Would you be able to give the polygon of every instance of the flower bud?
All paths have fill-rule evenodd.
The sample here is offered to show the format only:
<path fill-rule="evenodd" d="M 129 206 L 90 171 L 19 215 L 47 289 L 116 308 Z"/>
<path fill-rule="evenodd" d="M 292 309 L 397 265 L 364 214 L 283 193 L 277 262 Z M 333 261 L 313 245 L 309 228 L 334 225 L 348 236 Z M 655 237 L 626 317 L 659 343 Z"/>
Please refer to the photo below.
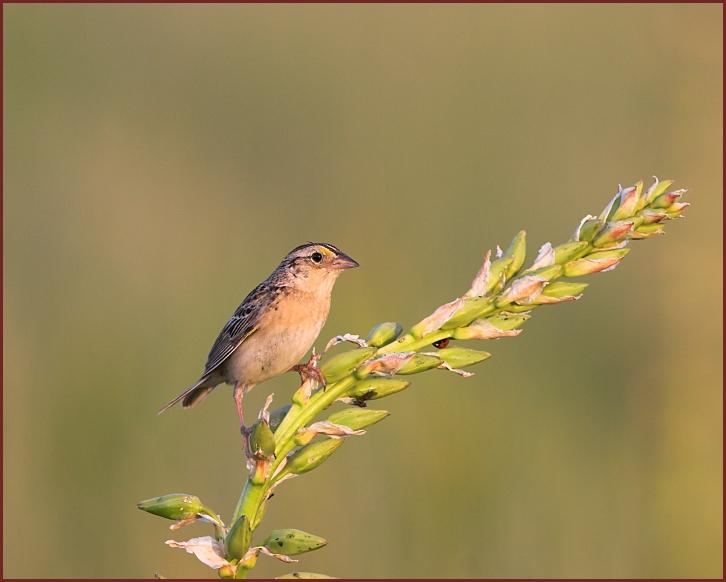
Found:
<path fill-rule="evenodd" d="M 581 297 L 581 293 L 587 285 L 583 283 L 556 282 L 547 286 L 545 289 L 530 305 L 540 305 L 553 304 L 577 300 Z"/>
<path fill-rule="evenodd" d="M 366 400 L 372 400 L 382 398 L 399 392 L 407 388 L 411 384 L 408 381 L 394 378 L 373 377 L 361 381 L 355 384 L 351 390 L 345 394 L 355 399 Z"/>
<path fill-rule="evenodd" d="M 637 194 L 638 202 L 636 206 L 636 212 L 638 212 L 644 208 L 647 204 L 646 198 L 644 190 L 644 182 L 640 179 L 634 186 Z"/>
<path fill-rule="evenodd" d="M 465 298 L 458 310 L 454 314 L 441 328 L 443 330 L 454 329 L 468 324 L 474 320 L 489 314 L 495 310 L 493 299 L 490 297 L 472 297 L 470 298 Z"/>
<path fill-rule="evenodd" d="M 562 244 L 554 247 L 555 259 L 555 263 L 559 265 L 563 264 L 573 259 L 588 249 L 590 245 L 585 241 L 578 241 Z"/>
<path fill-rule="evenodd" d="M 235 572 L 235 567 L 230 564 L 227 564 L 218 569 L 217 572 L 218 576 L 223 579 L 233 579 L 235 576 L 236 570 Z"/>
<path fill-rule="evenodd" d="M 267 539 L 261 544 L 275 554 L 291 555 L 295 555 L 315 550 L 327 545 L 327 541 L 321 537 L 296 529 L 279 529 L 271 532 Z"/>
<path fill-rule="evenodd" d="M 384 322 L 376 325 L 371 329 L 366 340 L 368 345 L 374 347 L 381 347 L 390 343 L 399 337 L 403 330 L 402 326 L 398 323 L 394 322 Z"/>
<path fill-rule="evenodd" d="M 337 424 L 328 420 L 316 422 L 307 427 L 300 428 L 296 434 L 294 440 L 297 445 L 306 445 L 316 436 L 322 434 L 330 436 L 332 438 L 341 438 L 347 436 L 359 436 L 365 434 L 365 431 L 359 430 L 353 430 L 346 426 Z"/>
<path fill-rule="evenodd" d="M 465 348 L 455 347 L 441 349 L 438 354 L 447 364 L 453 368 L 463 368 L 483 361 L 491 357 L 491 353 Z"/>
<path fill-rule="evenodd" d="M 631 232 L 630 238 L 635 240 L 642 239 L 650 238 L 656 236 L 661 235 L 665 233 L 665 228 L 664 224 L 660 223 L 652 224 L 643 225 L 639 227 L 632 233 Z"/>
<path fill-rule="evenodd" d="M 677 202 L 680 197 L 688 191 L 684 189 L 673 191 L 668 193 L 662 194 L 653 201 L 650 206 L 653 208 L 663 208 L 667 209 L 669 207 L 674 203 Z"/>
<path fill-rule="evenodd" d="M 356 349 L 341 353 L 329 359 L 322 365 L 321 369 L 328 383 L 334 382 L 348 375 L 361 363 L 372 356 L 376 351 L 376 347 L 370 347 Z"/>
<path fill-rule="evenodd" d="M 376 410 L 368 408 L 353 407 L 351 408 L 346 408 L 331 415 L 328 419 L 329 421 L 349 428 L 355 430 L 361 429 L 376 423 L 387 417 L 391 413 L 383 410 Z"/>
<path fill-rule="evenodd" d="M 468 326 L 456 329 L 453 335 L 454 338 L 463 340 L 474 339 L 496 339 L 502 337 L 515 336 L 520 334 L 521 330 L 516 329 L 531 317 L 527 313 L 515 314 L 508 312 L 502 312 L 493 318 L 476 320 Z M 506 313 L 507 317 L 501 317 Z"/>
<path fill-rule="evenodd" d="M 177 494 L 169 494 L 158 497 L 145 500 L 136 504 L 138 508 L 149 513 L 169 519 L 174 520 L 181 520 L 193 518 L 199 513 L 208 511 L 197 496 L 179 493 Z"/>
<path fill-rule="evenodd" d="M 259 420 L 253 425 L 249 440 L 249 444 L 250 450 L 255 457 L 268 459 L 273 456 L 275 449 L 275 443 L 274 436 L 269 424 L 263 420 Z"/>
<path fill-rule="evenodd" d="M 654 182 L 649 188 L 646 192 L 645 197 L 646 204 L 650 205 L 654 200 L 662 194 L 673 184 L 672 180 L 659 181 L 657 177 L 654 176 Z"/>
<path fill-rule="evenodd" d="M 642 224 L 649 224 L 658 223 L 668 218 L 667 210 L 663 209 L 655 209 L 645 208 L 640 214 L 640 216 L 643 220 Z"/>
<path fill-rule="evenodd" d="M 501 329 L 506 330 L 516 329 L 529 319 L 532 317 L 527 314 L 528 313 L 516 314 L 506 311 L 502 311 L 486 319 L 487 321 Z"/>
<path fill-rule="evenodd" d="M 526 233 L 523 229 L 515 236 L 503 257 L 505 259 L 511 258 L 512 262 L 508 266 L 505 272 L 508 279 L 515 274 L 522 266 L 526 257 Z"/>
<path fill-rule="evenodd" d="M 541 268 L 533 271 L 530 274 L 538 277 L 546 281 L 550 281 L 562 275 L 563 269 L 562 265 L 558 264 L 555 264 L 550 266 Z"/>
<path fill-rule="evenodd" d="M 241 515 L 232 526 L 226 536 L 224 542 L 225 558 L 238 560 L 242 558 L 247 552 L 249 548 L 251 540 L 251 530 L 249 521 L 246 515 Z"/>
<path fill-rule="evenodd" d="M 640 201 L 640 195 L 642 191 L 642 181 L 640 184 L 640 189 L 632 186 L 621 191 L 620 196 L 620 202 L 618 208 L 613 212 L 611 220 L 617 221 L 629 218 L 633 216 L 637 210 L 638 205 Z"/>
<path fill-rule="evenodd" d="M 416 353 L 398 370 L 397 374 L 406 375 L 419 373 L 439 366 L 443 360 L 440 357 L 431 355 Z"/>
<path fill-rule="evenodd" d="M 593 245 L 596 247 L 623 240 L 632 230 L 635 222 L 631 219 L 607 223 L 601 232 L 597 235 L 593 241 Z"/>
<path fill-rule="evenodd" d="M 472 282 L 470 287 L 463 296 L 463 298 L 480 297 L 484 295 L 487 282 L 489 277 L 489 273 L 491 265 L 491 249 L 486 254 L 483 263 Z"/>
<path fill-rule="evenodd" d="M 289 459 L 284 471 L 289 473 L 300 474 L 313 470 L 321 464 L 334 453 L 337 448 L 343 443 L 343 439 L 335 439 L 329 438 L 324 440 L 310 444 L 304 447 L 297 452 Z"/>
<path fill-rule="evenodd" d="M 458 298 L 440 306 L 431 314 L 413 326 L 410 331 L 413 336 L 418 339 L 432 332 L 440 329 L 460 308 L 464 302 L 464 298 Z"/>
<path fill-rule="evenodd" d="M 674 218 L 678 217 L 686 208 L 690 206 L 690 203 L 686 202 L 674 202 L 669 208 L 668 206 L 667 212 L 669 217 Z"/>
<path fill-rule="evenodd" d="M 247 577 L 247 572 L 255 567 L 259 556 L 259 550 L 256 550 L 253 548 L 240 560 L 237 566 L 237 572 L 235 578 L 239 579 L 243 579 Z"/>
<path fill-rule="evenodd" d="M 374 372 L 381 375 L 392 375 L 397 373 L 399 369 L 409 361 L 413 356 L 415 352 L 390 352 L 365 361 L 354 372 L 356 379 L 361 380 L 365 379 Z"/>
<path fill-rule="evenodd" d="M 504 284 L 508 276 L 507 274 L 509 271 L 513 262 L 513 258 L 504 257 L 494 261 L 491 265 L 484 292 L 488 294 L 496 289 L 500 289 Z"/>
<path fill-rule="evenodd" d="M 503 307 L 513 302 L 527 298 L 533 298 L 540 294 L 543 287 L 547 282 L 546 279 L 537 275 L 525 275 L 514 280 L 510 286 L 501 294 L 495 304 L 498 307 Z M 561 267 L 558 265 L 553 266 L 561 272 Z M 545 269 L 550 269 L 553 267 L 545 267 Z"/>
<path fill-rule="evenodd" d="M 577 241 L 586 242 L 592 241 L 595 236 L 603 225 L 603 223 L 598 217 L 588 216 L 582 221 L 575 234 L 575 238 Z"/>
<path fill-rule="evenodd" d="M 564 269 L 564 273 L 565 277 L 576 277 L 609 269 L 614 268 L 631 249 L 626 248 L 597 252 L 591 254 L 587 256 L 565 264 Z"/>
<path fill-rule="evenodd" d="M 580 295 L 589 284 L 588 283 L 572 282 L 564 282 L 558 281 L 550 284 L 544 289 L 542 295 L 552 298 L 560 298 Z"/>

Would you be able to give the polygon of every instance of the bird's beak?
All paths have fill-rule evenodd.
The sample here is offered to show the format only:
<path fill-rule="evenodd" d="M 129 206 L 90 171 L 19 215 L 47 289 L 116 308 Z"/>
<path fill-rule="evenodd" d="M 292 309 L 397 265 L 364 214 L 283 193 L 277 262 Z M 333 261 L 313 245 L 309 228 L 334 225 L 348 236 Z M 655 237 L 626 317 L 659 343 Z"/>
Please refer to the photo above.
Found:
<path fill-rule="evenodd" d="M 359 266 L 359 263 L 344 253 L 341 252 L 333 259 L 332 264 L 335 268 L 340 269 L 344 269 L 355 268 Z"/>

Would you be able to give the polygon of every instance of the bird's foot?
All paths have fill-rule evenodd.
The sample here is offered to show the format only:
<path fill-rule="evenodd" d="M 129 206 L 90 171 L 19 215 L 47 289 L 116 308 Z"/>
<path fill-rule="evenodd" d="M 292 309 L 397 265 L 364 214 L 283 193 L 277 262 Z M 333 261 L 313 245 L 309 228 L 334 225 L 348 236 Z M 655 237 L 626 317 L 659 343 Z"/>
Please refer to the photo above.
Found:
<path fill-rule="evenodd" d="M 308 362 L 304 364 L 296 364 L 291 370 L 299 373 L 301 381 L 301 383 L 306 381 L 307 379 L 311 379 L 315 381 L 325 388 L 326 384 L 326 380 L 322 372 L 318 367 L 317 364 L 320 359 L 322 354 L 317 354 L 313 353 L 313 354 Z"/>

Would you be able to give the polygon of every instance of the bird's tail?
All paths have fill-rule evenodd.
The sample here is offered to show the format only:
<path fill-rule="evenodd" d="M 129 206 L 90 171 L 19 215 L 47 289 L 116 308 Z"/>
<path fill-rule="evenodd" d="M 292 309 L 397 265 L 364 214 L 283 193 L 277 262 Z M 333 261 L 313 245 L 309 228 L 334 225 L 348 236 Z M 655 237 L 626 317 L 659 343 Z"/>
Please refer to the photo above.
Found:
<path fill-rule="evenodd" d="M 203 376 L 199 381 L 174 398 L 160 409 L 157 414 L 161 414 L 181 400 L 183 408 L 189 408 L 202 400 L 214 389 L 215 385 L 210 385 L 206 382 L 210 380 L 209 376 Z"/>

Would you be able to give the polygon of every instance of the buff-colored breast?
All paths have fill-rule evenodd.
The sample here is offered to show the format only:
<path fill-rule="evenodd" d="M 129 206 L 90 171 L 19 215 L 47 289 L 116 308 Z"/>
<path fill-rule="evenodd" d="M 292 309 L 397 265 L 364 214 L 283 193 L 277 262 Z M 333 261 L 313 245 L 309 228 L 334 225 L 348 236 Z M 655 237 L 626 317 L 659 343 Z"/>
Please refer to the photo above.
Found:
<path fill-rule="evenodd" d="M 326 320 L 330 307 L 330 293 L 310 293 L 297 290 L 291 290 L 279 298 L 260 319 L 256 331 L 246 339 L 224 364 L 222 371 L 226 382 L 232 384 L 239 382 L 249 385 L 257 384 L 287 371 L 297 364 L 312 346 L 317 338 Z"/>

